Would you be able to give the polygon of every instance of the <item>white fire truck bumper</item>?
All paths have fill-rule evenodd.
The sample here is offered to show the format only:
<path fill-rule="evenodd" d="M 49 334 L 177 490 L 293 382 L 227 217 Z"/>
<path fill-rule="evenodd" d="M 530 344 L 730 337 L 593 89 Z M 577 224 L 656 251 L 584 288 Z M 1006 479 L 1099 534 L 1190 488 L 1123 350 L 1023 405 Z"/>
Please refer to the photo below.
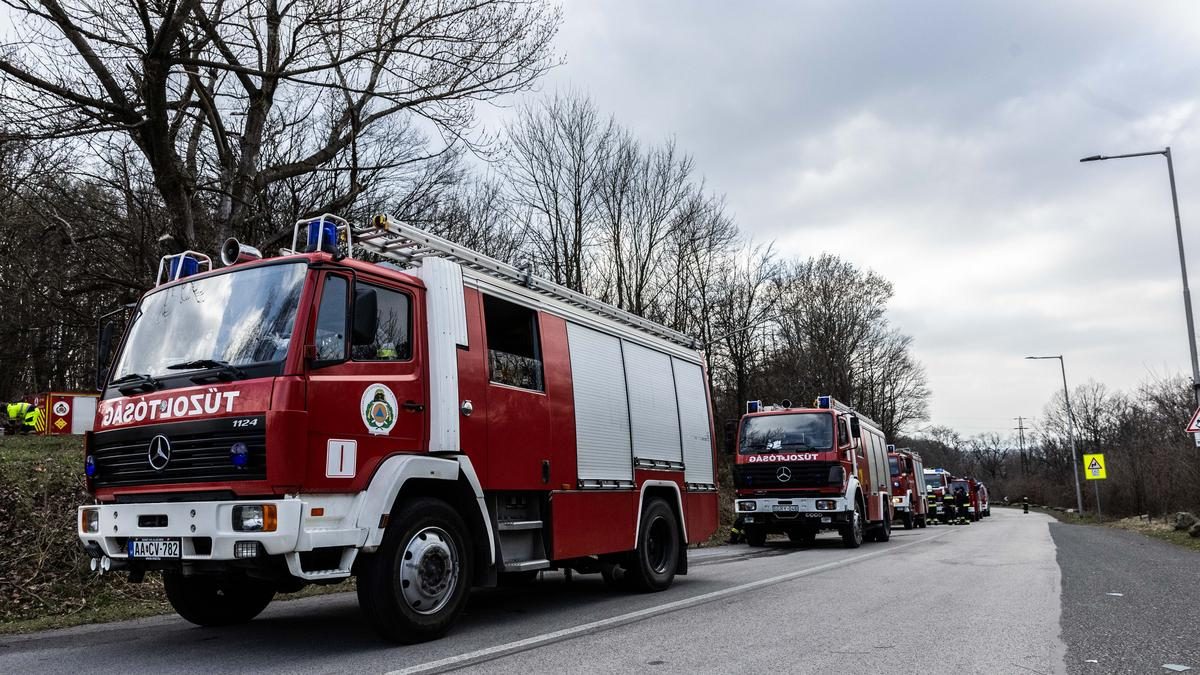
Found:
<path fill-rule="evenodd" d="M 893 496 L 892 499 L 893 505 L 895 509 L 905 511 L 910 509 L 909 497 L 905 494 L 900 496 Z"/>
<path fill-rule="evenodd" d="M 830 514 L 854 510 L 853 500 L 842 497 L 821 498 L 737 498 L 734 503 L 736 513 L 749 515 L 770 514 L 785 518 L 790 514 L 807 513 L 826 513 Z"/>
<path fill-rule="evenodd" d="M 301 499 L 290 498 L 271 500 L 215 501 L 97 505 L 79 507 L 77 522 L 78 535 L 86 547 L 98 546 L 101 554 L 117 560 L 129 558 L 135 542 L 143 540 L 171 542 L 179 541 L 178 549 L 173 544 L 161 550 L 167 554 L 154 556 L 154 560 L 177 559 L 186 561 L 235 560 L 235 544 L 239 542 L 256 542 L 267 555 L 280 554 L 296 551 L 303 535 L 302 520 L 306 505 Z M 261 506 L 275 506 L 274 527 L 273 531 L 241 531 L 234 528 L 234 507 Z"/>

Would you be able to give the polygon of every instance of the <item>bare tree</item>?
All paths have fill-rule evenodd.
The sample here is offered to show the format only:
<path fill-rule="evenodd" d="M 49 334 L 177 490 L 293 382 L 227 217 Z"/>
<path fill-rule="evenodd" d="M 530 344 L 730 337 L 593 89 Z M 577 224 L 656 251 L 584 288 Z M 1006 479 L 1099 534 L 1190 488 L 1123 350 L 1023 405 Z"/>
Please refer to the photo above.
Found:
<path fill-rule="evenodd" d="M 119 134 L 129 138 L 145 160 L 178 237 L 193 243 L 207 224 L 219 235 L 239 232 L 248 220 L 267 217 L 259 208 L 259 196 L 284 181 L 331 170 L 343 175 L 339 190 L 315 210 L 335 209 L 354 200 L 371 176 L 420 162 L 444 150 L 421 151 L 415 124 L 419 121 L 452 143 L 471 127 L 474 102 L 526 88 L 550 65 L 550 44 L 559 24 L 559 12 L 537 0 L 300 0 L 296 2 L 256 0 L 230 5 L 221 0 L 185 0 L 165 3 L 130 0 L 2 0 L 18 14 L 18 41 L 0 47 L 0 72 L 5 73 L 1 119 L 11 135 L 39 139 Z"/>

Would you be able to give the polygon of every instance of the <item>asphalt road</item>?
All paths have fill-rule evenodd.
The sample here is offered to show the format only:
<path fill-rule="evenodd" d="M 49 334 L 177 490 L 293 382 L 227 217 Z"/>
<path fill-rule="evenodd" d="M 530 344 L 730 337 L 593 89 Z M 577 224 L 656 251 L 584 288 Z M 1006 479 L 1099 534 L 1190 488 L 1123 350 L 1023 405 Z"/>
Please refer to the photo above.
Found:
<path fill-rule="evenodd" d="M 691 552 L 691 573 L 662 594 L 638 595 L 609 590 L 597 576 L 549 576 L 529 587 L 476 593 L 457 627 L 441 641 L 403 648 L 380 643 L 359 615 L 353 594 L 337 594 L 274 604 L 252 624 L 224 629 L 200 629 L 172 616 L 0 638 L 0 672 L 350 672 L 421 673 L 457 669 L 487 673 L 590 672 L 720 672 L 1055 673 L 1164 672 L 1163 663 L 1190 665 L 1199 673 L 1195 553 L 1166 548 L 1127 533 L 1057 524 L 1045 516 L 994 508 L 994 516 L 977 524 L 895 532 L 891 542 L 846 551 L 833 534 L 823 535 L 812 548 L 777 543 L 765 549 L 730 546 Z M 1129 580 L 1141 570 L 1154 572 L 1139 583 Z M 1102 595 L 1127 589 L 1123 597 Z"/>
<path fill-rule="evenodd" d="M 1062 571 L 1063 635 L 1068 645 L 1067 659 L 1068 673 L 1171 673 L 1167 665 L 1191 667 L 1191 672 L 1200 673 L 1200 557 L 1196 553 L 1130 532 L 1092 526 L 1075 526 L 1052 523 L 1050 529 L 1057 551 L 1057 560 Z"/>

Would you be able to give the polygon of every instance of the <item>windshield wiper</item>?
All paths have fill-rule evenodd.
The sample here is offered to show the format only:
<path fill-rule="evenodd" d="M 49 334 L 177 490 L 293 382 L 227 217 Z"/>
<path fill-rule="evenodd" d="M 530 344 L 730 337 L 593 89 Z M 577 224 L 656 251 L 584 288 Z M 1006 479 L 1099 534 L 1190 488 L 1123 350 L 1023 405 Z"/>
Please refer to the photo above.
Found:
<path fill-rule="evenodd" d="M 215 379 L 225 381 L 236 379 L 243 379 L 247 376 L 241 369 L 224 361 L 209 359 L 197 359 L 167 366 L 167 370 L 219 369 L 217 373 L 211 374 L 196 375 L 191 378 L 196 383 L 206 382 Z"/>
<path fill-rule="evenodd" d="M 110 386 L 115 386 L 124 383 L 129 383 L 124 386 L 119 386 L 118 389 L 122 394 L 129 395 L 154 391 L 159 388 L 159 383 L 152 377 L 146 374 L 130 373 L 110 382 Z"/>

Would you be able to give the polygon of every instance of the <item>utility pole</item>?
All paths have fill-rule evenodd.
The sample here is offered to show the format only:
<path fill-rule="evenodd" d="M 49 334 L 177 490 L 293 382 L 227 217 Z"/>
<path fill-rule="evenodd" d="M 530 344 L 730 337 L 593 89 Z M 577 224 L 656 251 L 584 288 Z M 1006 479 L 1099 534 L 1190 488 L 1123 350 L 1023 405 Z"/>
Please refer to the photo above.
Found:
<path fill-rule="evenodd" d="M 1024 432 L 1025 428 L 1023 424 L 1023 416 L 1019 416 L 1015 418 L 1018 422 L 1018 427 L 1013 428 L 1019 432 L 1019 454 L 1022 472 L 1023 476 L 1027 475 L 1028 471 L 1027 460 L 1025 453 L 1024 436 Z"/>

